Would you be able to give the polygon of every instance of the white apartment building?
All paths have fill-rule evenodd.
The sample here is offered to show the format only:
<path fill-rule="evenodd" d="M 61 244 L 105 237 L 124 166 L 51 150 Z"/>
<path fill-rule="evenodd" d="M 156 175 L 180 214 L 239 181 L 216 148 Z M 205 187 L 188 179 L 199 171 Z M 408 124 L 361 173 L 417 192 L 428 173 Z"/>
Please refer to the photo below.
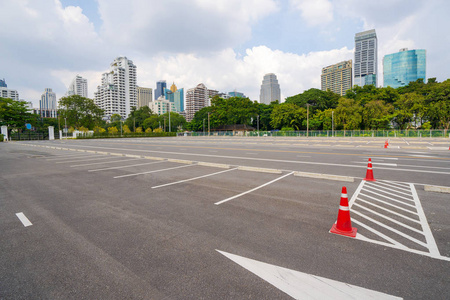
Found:
<path fill-rule="evenodd" d="M 136 75 L 136 67 L 131 60 L 129 60 L 125 57 L 118 57 L 111 63 L 109 72 L 103 74 L 101 85 L 97 87 L 95 94 L 94 100 L 97 106 L 98 106 L 105 111 L 105 117 L 109 119 L 114 114 L 118 114 L 123 118 L 127 118 L 133 106 L 137 107 Z"/>
<path fill-rule="evenodd" d="M 88 98 L 88 88 L 87 79 L 80 77 L 82 76 L 76 75 L 69 86 L 67 93 L 67 96 L 76 95 L 77 95 Z"/>
<path fill-rule="evenodd" d="M 189 122 L 194 118 L 195 113 L 204 107 L 210 106 L 210 99 L 219 93 L 215 90 L 208 90 L 205 85 L 202 83 L 193 88 L 187 90 L 186 95 L 186 110 L 185 108 L 186 116 L 186 121 Z"/>
<path fill-rule="evenodd" d="M 163 97 L 165 96 L 160 96 L 158 99 L 149 103 L 149 107 L 152 111 L 152 112 L 157 114 L 160 115 L 164 114 L 170 111 L 172 112 L 176 112 L 176 110 L 175 103 L 168 100 Z"/>
<path fill-rule="evenodd" d="M 19 95 L 17 91 L 17 90 L 8 89 L 7 87 L 0 87 L 0 97 L 5 98 L 9 98 L 16 101 L 19 101 Z"/>

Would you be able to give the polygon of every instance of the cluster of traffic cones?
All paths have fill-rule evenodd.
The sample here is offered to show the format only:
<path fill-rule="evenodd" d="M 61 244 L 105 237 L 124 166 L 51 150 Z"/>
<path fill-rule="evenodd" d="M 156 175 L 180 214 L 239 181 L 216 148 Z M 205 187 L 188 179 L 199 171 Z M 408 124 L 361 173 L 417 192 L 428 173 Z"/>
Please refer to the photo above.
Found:
<path fill-rule="evenodd" d="M 342 189 L 342 190 L 338 215 L 337 220 L 330 230 L 331 233 L 352 237 L 356 237 L 357 232 L 357 228 L 352 227 L 350 214 L 350 210 L 348 201 L 347 190 L 345 186 Z M 372 163 L 371 158 L 368 159 L 368 164 L 365 180 L 368 181 L 376 181 L 373 174 Z"/>
<path fill-rule="evenodd" d="M 388 148 L 389 144 L 389 142 L 390 141 L 386 140 L 384 146 L 384 148 Z"/>

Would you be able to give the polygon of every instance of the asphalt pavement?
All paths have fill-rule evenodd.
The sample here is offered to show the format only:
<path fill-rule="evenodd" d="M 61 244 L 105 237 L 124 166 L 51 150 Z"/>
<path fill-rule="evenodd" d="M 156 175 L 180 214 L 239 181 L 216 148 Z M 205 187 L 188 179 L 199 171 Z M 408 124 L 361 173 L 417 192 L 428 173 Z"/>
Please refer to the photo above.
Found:
<path fill-rule="evenodd" d="M 32 141 L 0 143 L 0 295 L 1 299 L 286 299 L 309 297 L 313 299 L 338 298 L 339 292 L 347 297 L 423 299 L 448 299 L 450 295 L 450 194 L 424 191 L 427 185 L 450 187 L 450 139 L 390 139 L 388 148 L 384 148 L 385 139 L 367 138 L 312 138 L 178 137 L 169 138 Z M 353 225 L 358 228 L 357 238 L 351 238 L 328 233 L 337 218 L 342 186 L 347 187 Z M 372 159 L 375 182 L 365 182 L 368 158 Z M 323 179 L 300 176 L 299 171 L 324 175 Z"/>

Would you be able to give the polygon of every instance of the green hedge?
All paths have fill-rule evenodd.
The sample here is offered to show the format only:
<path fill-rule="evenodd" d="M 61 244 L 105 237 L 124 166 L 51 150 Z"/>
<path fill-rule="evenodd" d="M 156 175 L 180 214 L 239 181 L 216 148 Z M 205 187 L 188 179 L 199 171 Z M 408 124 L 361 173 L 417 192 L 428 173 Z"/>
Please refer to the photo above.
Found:
<path fill-rule="evenodd" d="M 0 142 L 3 142 L 4 140 L 4 135 L 2 134 L 0 134 Z"/>

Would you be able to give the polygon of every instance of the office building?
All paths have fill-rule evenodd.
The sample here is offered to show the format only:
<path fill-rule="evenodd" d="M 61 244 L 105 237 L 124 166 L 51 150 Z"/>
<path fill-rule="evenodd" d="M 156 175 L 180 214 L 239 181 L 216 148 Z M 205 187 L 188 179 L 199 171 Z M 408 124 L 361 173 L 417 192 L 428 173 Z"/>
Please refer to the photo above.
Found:
<path fill-rule="evenodd" d="M 7 83 L 6 85 L 5 79 L 0 79 L 0 89 L 2 87 L 7 88 Z"/>
<path fill-rule="evenodd" d="M 153 98 L 152 93 L 153 95 L 153 91 L 152 88 L 148 88 L 136 86 L 137 92 L 137 109 L 142 108 L 140 107 L 146 106 L 150 107 L 150 103 L 152 102 Z"/>
<path fill-rule="evenodd" d="M 160 96 L 164 96 L 164 90 L 166 89 L 167 85 L 165 80 L 161 80 L 156 83 L 156 86 L 154 98 L 156 101 Z"/>
<path fill-rule="evenodd" d="M 228 95 L 231 97 L 238 97 L 245 98 L 247 97 L 243 94 L 245 93 L 237 92 L 236 90 L 232 92 L 228 92 Z"/>
<path fill-rule="evenodd" d="M 166 99 L 174 103 L 175 104 L 175 108 L 177 112 L 181 112 L 184 111 L 184 88 L 178 89 L 174 83 L 173 83 L 170 89 L 165 88 L 164 91 L 164 95 Z"/>
<path fill-rule="evenodd" d="M 186 93 L 186 121 L 190 122 L 194 117 L 195 113 L 204 107 L 210 106 L 210 98 L 218 94 L 218 91 L 212 90 L 207 89 L 205 85 L 201 83 L 194 88 L 188 89 Z"/>
<path fill-rule="evenodd" d="M 67 93 L 67 96 L 76 95 L 87 98 L 88 96 L 88 88 L 87 79 L 80 77 L 82 76 L 76 75 L 69 86 Z"/>
<path fill-rule="evenodd" d="M 281 95 L 280 86 L 277 79 L 276 75 L 272 73 L 267 73 L 269 74 L 264 75 L 260 91 L 260 103 L 269 104 L 272 102 L 277 100 L 281 102 Z"/>
<path fill-rule="evenodd" d="M 170 112 L 176 111 L 175 104 L 172 102 L 164 98 L 164 96 L 160 96 L 159 98 L 154 101 L 151 102 L 149 106 L 153 113 L 160 115 L 164 114 L 170 111 L 172 111 Z"/>
<path fill-rule="evenodd" d="M 347 61 L 343 61 L 339 63 L 329 66 L 322 68 L 321 83 L 321 90 L 324 91 L 330 90 L 331 91 L 342 96 L 345 95 L 346 91 L 352 88 L 352 59 Z"/>
<path fill-rule="evenodd" d="M 419 50 L 409 50 L 405 48 L 396 53 L 385 55 L 383 59 L 383 71 L 384 87 L 391 86 L 389 87 L 396 88 L 408 85 L 410 82 L 415 81 L 420 78 L 426 80 L 426 50 L 421 49 Z"/>
<path fill-rule="evenodd" d="M 355 41 L 354 68 L 354 77 L 353 84 L 355 85 L 362 86 L 370 84 L 377 86 L 377 77 L 378 73 L 377 68 L 378 68 L 377 63 L 378 63 L 377 56 L 377 38 L 376 33 L 374 29 L 362 32 L 355 34 Z"/>
<path fill-rule="evenodd" d="M 51 88 L 46 88 L 43 94 L 41 95 L 41 99 L 39 103 L 40 105 L 39 112 L 40 110 L 40 116 L 43 118 L 56 118 L 57 116 L 57 106 L 56 95 L 52 90 Z"/>
<path fill-rule="evenodd" d="M 123 118 L 127 118 L 130 113 L 132 106 L 137 107 L 136 76 L 136 67 L 131 60 L 128 60 L 127 57 L 117 57 L 110 65 L 109 71 L 103 74 L 102 77 L 101 85 L 97 87 L 94 100 L 97 106 L 104 110 L 106 119 L 108 119 L 114 114 L 118 114 Z"/>
<path fill-rule="evenodd" d="M 7 86 L 5 79 L 1 79 L 3 80 L 0 80 L 0 97 L 5 98 L 9 98 L 16 101 L 19 101 L 19 95 L 17 91 L 17 90 L 8 89 Z"/>

